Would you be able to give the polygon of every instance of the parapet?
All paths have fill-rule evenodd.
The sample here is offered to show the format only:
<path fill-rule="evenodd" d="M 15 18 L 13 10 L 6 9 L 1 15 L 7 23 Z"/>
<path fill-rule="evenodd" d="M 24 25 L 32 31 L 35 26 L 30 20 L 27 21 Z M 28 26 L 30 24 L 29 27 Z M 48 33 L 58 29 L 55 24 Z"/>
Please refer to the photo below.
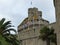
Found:
<path fill-rule="evenodd" d="M 29 8 L 28 11 L 38 11 L 38 8 L 34 7 L 35 8 Z"/>

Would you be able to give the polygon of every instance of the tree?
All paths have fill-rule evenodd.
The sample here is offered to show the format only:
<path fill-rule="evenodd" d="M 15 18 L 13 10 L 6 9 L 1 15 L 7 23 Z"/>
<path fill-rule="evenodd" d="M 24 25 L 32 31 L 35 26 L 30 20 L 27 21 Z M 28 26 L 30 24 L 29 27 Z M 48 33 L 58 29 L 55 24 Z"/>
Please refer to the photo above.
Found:
<path fill-rule="evenodd" d="M 49 45 L 50 45 L 50 42 L 52 42 L 56 44 L 56 33 L 54 33 L 54 29 L 52 27 L 51 29 L 46 26 L 44 27 L 40 30 L 40 34 L 39 38 L 43 40 L 44 41 L 46 41 L 46 44 Z"/>
<path fill-rule="evenodd" d="M 16 30 L 10 27 L 15 27 L 11 25 L 11 21 L 6 21 L 5 23 L 5 18 L 2 18 L 2 20 L 0 20 L 0 34 L 4 35 L 8 33 L 10 34 L 10 31 L 12 31 L 16 32 Z"/>
<path fill-rule="evenodd" d="M 9 44 L 1 34 L 0 37 L 0 45 L 9 45 Z"/>
<path fill-rule="evenodd" d="M 16 30 L 11 27 L 15 27 L 11 25 L 11 21 L 5 21 L 5 18 L 2 18 L 2 20 L 0 20 L 0 35 L 2 35 L 6 40 L 6 41 L 12 45 L 19 45 L 19 41 L 16 39 L 15 35 L 10 33 L 12 31 L 14 31 L 16 34 Z"/>

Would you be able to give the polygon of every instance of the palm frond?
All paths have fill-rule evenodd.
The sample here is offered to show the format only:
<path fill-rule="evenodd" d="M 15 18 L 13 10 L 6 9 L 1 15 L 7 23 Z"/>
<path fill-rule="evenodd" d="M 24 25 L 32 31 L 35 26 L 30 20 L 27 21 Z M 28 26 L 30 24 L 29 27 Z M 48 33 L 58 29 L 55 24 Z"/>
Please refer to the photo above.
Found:
<path fill-rule="evenodd" d="M 9 31 L 14 31 L 16 34 L 16 30 L 12 28 L 11 29 L 7 29 L 2 32 L 2 33 L 11 32 Z"/>
<path fill-rule="evenodd" d="M 51 29 L 47 27 L 43 27 L 40 31 L 40 39 L 44 40 L 48 39 L 52 41 L 50 42 L 55 42 L 56 44 L 56 35 L 55 37 L 56 33 L 55 35 L 54 30 L 52 27 Z"/>
<path fill-rule="evenodd" d="M 12 25 L 8 25 L 4 28 L 7 29 L 15 26 Z"/>
<path fill-rule="evenodd" d="M 9 21 L 5 22 L 2 26 L 4 27 L 12 23 L 10 22 L 12 21 Z"/>
<path fill-rule="evenodd" d="M 2 18 L 2 20 L 0 20 L 0 28 L 2 26 L 5 20 L 5 18 Z"/>
<path fill-rule="evenodd" d="M 9 33 L 12 31 L 14 31 L 16 34 L 16 30 L 13 28 L 11 27 L 15 27 L 11 25 L 11 21 L 6 21 L 5 23 L 5 19 L 4 17 L 1 21 L 0 19 L 0 33 L 5 39 L 9 44 L 10 42 L 10 45 L 19 45 L 19 41 L 16 39 L 16 35 Z"/>

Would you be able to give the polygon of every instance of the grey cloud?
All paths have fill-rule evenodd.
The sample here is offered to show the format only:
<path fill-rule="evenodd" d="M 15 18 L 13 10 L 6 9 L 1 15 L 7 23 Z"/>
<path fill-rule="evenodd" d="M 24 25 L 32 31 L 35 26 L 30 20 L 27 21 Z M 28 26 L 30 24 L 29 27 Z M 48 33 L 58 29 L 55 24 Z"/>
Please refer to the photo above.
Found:
<path fill-rule="evenodd" d="M 53 22 L 55 19 L 54 9 L 53 4 L 53 0 L 4 0 L 0 0 L 0 13 L 1 17 L 4 17 L 13 21 L 11 22 L 17 27 L 23 20 L 24 19 L 28 16 L 28 8 L 31 7 L 35 7 L 39 8 L 39 11 L 40 9 L 43 13 L 43 18 L 47 19 L 51 22 Z M 31 1 L 32 1 L 32 5 L 31 6 Z"/>

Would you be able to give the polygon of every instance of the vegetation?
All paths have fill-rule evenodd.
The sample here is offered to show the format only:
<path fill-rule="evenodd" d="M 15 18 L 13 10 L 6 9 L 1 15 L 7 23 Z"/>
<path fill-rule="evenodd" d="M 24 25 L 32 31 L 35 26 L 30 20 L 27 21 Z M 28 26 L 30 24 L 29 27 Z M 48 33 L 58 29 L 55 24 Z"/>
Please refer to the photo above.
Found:
<path fill-rule="evenodd" d="M 16 35 L 12 34 L 11 35 L 11 31 L 14 31 L 16 34 L 16 30 L 11 27 L 15 27 L 11 25 L 11 21 L 5 21 L 5 18 L 2 18 L 2 20 L 0 20 L 0 34 L 2 38 L 3 36 L 4 41 L 8 42 L 9 44 L 10 45 L 19 45 L 19 41 L 16 39 Z M 2 44 L 1 40 L 0 43 L 1 44 Z M 4 45 L 5 45 L 5 44 L 4 43 Z"/>
<path fill-rule="evenodd" d="M 57 45 L 56 42 L 57 44 L 56 39 L 56 34 L 54 33 L 54 29 L 52 27 L 51 29 L 46 26 L 44 27 L 40 30 L 40 34 L 39 38 L 43 40 L 44 41 L 46 41 L 46 44 L 49 45 L 50 45 L 50 42 L 52 42 L 56 44 Z"/>
<path fill-rule="evenodd" d="M 1 34 L 0 36 L 0 45 L 9 45 L 9 43 L 5 40 L 4 36 L 3 38 Z"/>

